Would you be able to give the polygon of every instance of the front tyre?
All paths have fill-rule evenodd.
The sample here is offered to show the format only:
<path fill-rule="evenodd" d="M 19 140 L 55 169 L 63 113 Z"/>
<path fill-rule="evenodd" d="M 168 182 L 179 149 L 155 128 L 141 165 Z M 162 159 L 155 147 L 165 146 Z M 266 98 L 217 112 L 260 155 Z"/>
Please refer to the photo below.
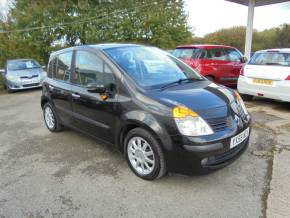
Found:
<path fill-rule="evenodd" d="M 63 130 L 63 126 L 61 124 L 59 119 L 57 115 L 53 109 L 50 103 L 46 103 L 43 107 L 43 114 L 45 123 L 49 131 L 54 132 L 58 132 L 62 130 Z"/>
<path fill-rule="evenodd" d="M 128 164 L 133 172 L 139 177 L 146 180 L 152 180 L 160 178 L 165 175 L 166 171 L 166 167 L 165 160 L 163 152 L 159 143 L 156 139 L 151 133 L 146 130 L 142 128 L 137 128 L 130 131 L 125 138 L 124 142 L 125 144 L 125 154 Z"/>
<path fill-rule="evenodd" d="M 13 90 L 8 87 L 10 86 L 6 86 L 7 93 L 9 94 L 13 93 Z"/>
<path fill-rule="evenodd" d="M 251 101 L 252 100 L 254 96 L 245 94 L 240 94 L 243 100 L 247 101 Z"/>

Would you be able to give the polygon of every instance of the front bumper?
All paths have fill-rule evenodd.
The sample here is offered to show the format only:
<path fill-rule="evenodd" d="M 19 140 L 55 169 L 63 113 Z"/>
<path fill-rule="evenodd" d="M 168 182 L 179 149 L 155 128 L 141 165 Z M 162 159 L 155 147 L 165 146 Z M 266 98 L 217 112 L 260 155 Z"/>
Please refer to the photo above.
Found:
<path fill-rule="evenodd" d="M 168 160 L 167 165 L 170 172 L 179 173 L 189 175 L 198 175 L 207 173 L 224 167 L 228 165 L 238 158 L 247 148 L 249 143 L 249 139 L 250 135 L 241 143 L 234 148 L 230 149 L 231 138 L 237 135 L 242 132 L 247 128 L 250 127 L 250 123 L 242 129 L 238 130 L 235 134 L 228 135 L 213 141 L 207 142 L 200 140 L 199 139 L 200 143 L 196 143 L 189 145 L 174 146 L 175 150 L 167 153 Z"/>
<path fill-rule="evenodd" d="M 24 84 L 20 82 L 16 82 L 8 81 L 7 82 L 6 86 L 9 87 L 10 90 L 23 90 L 27 89 L 36 88 L 42 87 L 42 81 L 37 81 L 32 83 Z"/>

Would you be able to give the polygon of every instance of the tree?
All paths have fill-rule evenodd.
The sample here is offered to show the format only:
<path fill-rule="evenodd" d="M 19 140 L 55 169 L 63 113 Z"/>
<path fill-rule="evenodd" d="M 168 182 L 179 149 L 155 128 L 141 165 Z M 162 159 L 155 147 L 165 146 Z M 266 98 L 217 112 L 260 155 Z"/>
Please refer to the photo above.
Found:
<path fill-rule="evenodd" d="M 279 27 L 268 29 L 261 31 L 254 30 L 253 33 L 252 51 L 262 50 L 262 49 L 290 47 L 290 24 L 284 24 Z M 246 27 L 240 26 L 238 27 L 233 27 L 225 29 L 221 29 L 212 33 L 208 34 L 203 37 L 195 37 L 192 39 L 192 43 L 195 44 L 203 43 L 208 44 L 221 44 L 230 45 L 235 47 L 244 52 L 245 39 L 246 31 Z"/>
<path fill-rule="evenodd" d="M 290 24 L 284 24 L 282 25 L 278 28 L 276 30 L 276 36 L 275 40 L 277 43 L 277 47 L 284 48 L 289 48 L 290 46 Z"/>
<path fill-rule="evenodd" d="M 11 45 L 6 45 L 6 50 L 10 52 L 9 57 L 29 57 L 37 59 L 42 63 L 46 63 L 50 52 L 56 49 L 56 46 L 61 47 L 74 46 L 80 44 L 88 44 L 108 42 L 133 42 L 154 45 L 163 48 L 172 48 L 178 44 L 191 42 L 192 34 L 187 24 L 187 16 L 183 9 L 184 4 L 183 0 L 76 0 L 66 0 L 62 1 L 56 0 L 15 0 L 4 26 L 0 24 L 0 29 L 11 32 L 4 34 L 11 44 L 14 50 L 11 50 Z"/>

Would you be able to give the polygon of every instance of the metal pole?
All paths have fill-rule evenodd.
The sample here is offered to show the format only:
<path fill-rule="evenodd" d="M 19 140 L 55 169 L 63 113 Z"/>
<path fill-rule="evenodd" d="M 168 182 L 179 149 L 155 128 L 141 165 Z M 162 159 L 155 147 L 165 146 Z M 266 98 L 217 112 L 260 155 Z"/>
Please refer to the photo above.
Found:
<path fill-rule="evenodd" d="M 248 9 L 248 16 L 247 25 L 246 34 L 245 51 L 245 56 L 249 59 L 251 56 L 252 37 L 253 33 L 253 26 L 254 16 L 255 0 L 249 0 Z"/>

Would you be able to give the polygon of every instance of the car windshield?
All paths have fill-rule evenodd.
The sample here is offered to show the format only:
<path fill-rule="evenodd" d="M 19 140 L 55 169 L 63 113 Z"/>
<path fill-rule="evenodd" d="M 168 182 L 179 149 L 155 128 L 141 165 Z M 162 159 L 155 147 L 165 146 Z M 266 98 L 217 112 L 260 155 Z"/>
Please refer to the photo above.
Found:
<path fill-rule="evenodd" d="M 145 88 L 160 88 L 165 85 L 187 79 L 190 81 L 201 80 L 204 78 L 200 75 L 183 62 L 156 48 L 151 47 L 133 46 L 126 47 L 111 48 L 103 50 L 129 75 L 129 76 L 135 80 L 137 84 Z"/>
<path fill-rule="evenodd" d="M 40 68 L 40 66 L 36 61 L 32 60 L 15 60 L 13 61 L 9 61 L 7 66 L 9 71 L 23 70 L 28 69 L 36 68 Z"/>
<path fill-rule="evenodd" d="M 249 63 L 249 64 L 254 65 L 267 65 L 286 66 L 290 66 L 290 53 L 272 52 L 260 52 L 254 54 Z"/>

